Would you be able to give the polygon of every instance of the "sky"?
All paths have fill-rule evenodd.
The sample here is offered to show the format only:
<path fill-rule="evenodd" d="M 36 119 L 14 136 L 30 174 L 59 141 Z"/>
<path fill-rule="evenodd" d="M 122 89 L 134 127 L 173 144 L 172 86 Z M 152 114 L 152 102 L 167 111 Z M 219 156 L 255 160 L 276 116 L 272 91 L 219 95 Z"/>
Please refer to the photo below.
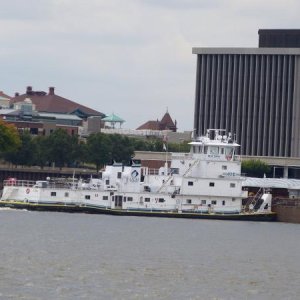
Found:
<path fill-rule="evenodd" d="M 23 94 L 28 86 L 32 86 L 33 90 L 46 91 L 53 85 L 56 94 L 109 115 L 113 113 L 126 120 L 122 127 L 134 129 L 149 120 L 161 119 L 167 110 L 177 123 L 179 131 L 192 130 L 193 125 L 196 69 L 196 55 L 192 54 L 192 47 L 258 47 L 258 29 L 300 28 L 300 0 L 294 0 L 134 0 L 0 0 L 0 90 L 11 96 L 18 92 Z"/>

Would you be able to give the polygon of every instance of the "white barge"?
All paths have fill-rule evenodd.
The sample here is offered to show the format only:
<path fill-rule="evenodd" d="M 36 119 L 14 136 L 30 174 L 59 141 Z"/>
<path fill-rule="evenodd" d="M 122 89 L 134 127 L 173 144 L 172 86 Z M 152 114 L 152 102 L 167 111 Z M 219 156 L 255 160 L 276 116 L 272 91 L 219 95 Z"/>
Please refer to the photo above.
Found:
<path fill-rule="evenodd" d="M 173 153 L 170 166 L 166 162 L 165 166 L 157 170 L 152 170 L 133 162 L 129 167 L 116 163 L 108 166 L 99 174 L 99 178 L 92 178 L 87 182 L 73 179 L 36 181 L 37 182 L 18 180 L 12 178 L 4 181 L 4 188 L 0 202 L 0 206 L 33 210 L 47 210 L 72 212 L 102 213 L 107 214 L 145 216 L 187 218 L 205 218 L 214 219 L 271 221 L 276 219 L 276 214 L 271 211 L 272 195 L 262 191 L 252 198 L 248 198 L 248 193 L 242 189 L 242 183 L 245 179 L 241 174 L 241 161 L 236 151 L 239 146 L 230 134 L 226 135 L 224 130 L 210 129 L 205 136 L 199 137 L 190 143 L 191 149 L 190 153 Z"/>

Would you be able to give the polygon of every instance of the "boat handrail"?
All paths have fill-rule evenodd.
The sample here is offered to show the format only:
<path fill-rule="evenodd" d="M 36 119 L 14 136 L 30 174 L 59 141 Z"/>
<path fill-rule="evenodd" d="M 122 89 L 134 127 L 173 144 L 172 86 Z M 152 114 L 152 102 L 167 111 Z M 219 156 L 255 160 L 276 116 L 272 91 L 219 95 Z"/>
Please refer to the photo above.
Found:
<path fill-rule="evenodd" d="M 148 168 L 148 175 L 158 175 L 159 173 L 159 169 L 153 168 Z"/>
<path fill-rule="evenodd" d="M 189 159 L 189 160 L 193 158 L 193 155 L 190 153 L 172 153 L 172 159 L 177 159 L 178 161 L 178 159 L 182 160 L 183 159 Z"/>
<path fill-rule="evenodd" d="M 9 179 L 3 181 L 3 186 L 16 186 L 33 187 L 36 183 L 36 181 L 28 180 L 17 180 L 13 178 Z"/>

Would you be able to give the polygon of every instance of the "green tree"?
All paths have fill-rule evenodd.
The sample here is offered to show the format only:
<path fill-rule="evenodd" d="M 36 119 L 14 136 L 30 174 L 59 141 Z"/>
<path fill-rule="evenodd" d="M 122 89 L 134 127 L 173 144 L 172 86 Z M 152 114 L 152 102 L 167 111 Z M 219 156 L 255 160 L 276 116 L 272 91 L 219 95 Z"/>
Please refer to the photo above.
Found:
<path fill-rule="evenodd" d="M 5 152 L 13 151 L 17 149 L 21 144 L 21 142 L 19 134 L 15 126 L 6 123 L 2 120 L 0 118 L 0 154 L 2 154 Z"/>
<path fill-rule="evenodd" d="M 61 168 L 66 164 L 70 164 L 74 161 L 75 157 L 74 153 L 76 153 L 74 149 L 76 144 L 76 140 L 75 138 L 70 136 L 65 130 L 61 129 L 57 129 L 52 133 L 50 135 L 47 139 L 47 141 L 49 149 L 48 148 L 49 161 L 55 163 L 55 165 Z"/>
<path fill-rule="evenodd" d="M 127 136 L 123 136 L 118 134 L 113 134 L 108 136 L 110 141 L 111 147 L 111 160 L 118 162 L 127 163 L 131 160 L 131 156 L 132 157 L 134 152 L 133 143 L 132 139 L 128 138 Z"/>
<path fill-rule="evenodd" d="M 264 175 L 266 175 L 270 174 L 271 170 L 271 168 L 269 165 L 262 161 L 257 159 L 249 159 L 251 160 L 246 160 L 242 161 L 242 167 L 241 169 L 242 173 L 246 174 L 246 176 L 251 177 L 264 177 Z"/>
<path fill-rule="evenodd" d="M 48 164 L 49 162 L 49 150 L 51 147 L 51 146 L 48 140 L 48 137 L 44 136 L 38 136 L 33 139 L 33 141 L 35 149 L 34 164 L 41 167 L 42 168 Z"/>
<path fill-rule="evenodd" d="M 33 142 L 32 143 L 32 138 L 30 134 L 27 132 L 23 132 L 25 133 L 20 134 L 20 138 L 21 142 L 20 146 L 17 149 L 6 152 L 4 155 L 5 160 L 10 162 L 16 165 L 22 165 L 31 166 L 34 162 L 35 150 L 35 146 Z"/>
<path fill-rule="evenodd" d="M 102 133 L 95 133 L 90 135 L 87 139 L 86 148 L 86 161 L 95 164 L 97 171 L 98 172 L 101 166 L 103 166 L 111 161 L 111 142 L 108 136 Z"/>

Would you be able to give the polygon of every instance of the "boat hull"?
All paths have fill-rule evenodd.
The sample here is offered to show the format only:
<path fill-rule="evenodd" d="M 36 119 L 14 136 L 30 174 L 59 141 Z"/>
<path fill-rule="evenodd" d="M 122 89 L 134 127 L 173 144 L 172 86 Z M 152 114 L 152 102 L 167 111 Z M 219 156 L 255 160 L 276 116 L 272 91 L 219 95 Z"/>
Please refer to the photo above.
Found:
<path fill-rule="evenodd" d="M 152 217 L 175 218 L 202 219 L 228 220 L 251 221 L 264 221 L 268 222 L 272 221 L 276 221 L 276 213 L 272 212 L 258 213 L 240 213 L 232 214 L 210 213 L 185 212 L 171 211 L 130 210 L 118 209 L 114 209 L 99 207 L 85 205 L 71 204 L 63 204 L 65 203 L 57 204 L 50 204 L 36 203 L 13 201 L 5 201 L 1 200 L 0 203 L 0 207 L 6 207 L 16 209 L 23 209 L 35 211 L 52 211 L 61 212 L 78 213 L 101 214 L 105 214 L 123 216 L 133 216 Z"/>

